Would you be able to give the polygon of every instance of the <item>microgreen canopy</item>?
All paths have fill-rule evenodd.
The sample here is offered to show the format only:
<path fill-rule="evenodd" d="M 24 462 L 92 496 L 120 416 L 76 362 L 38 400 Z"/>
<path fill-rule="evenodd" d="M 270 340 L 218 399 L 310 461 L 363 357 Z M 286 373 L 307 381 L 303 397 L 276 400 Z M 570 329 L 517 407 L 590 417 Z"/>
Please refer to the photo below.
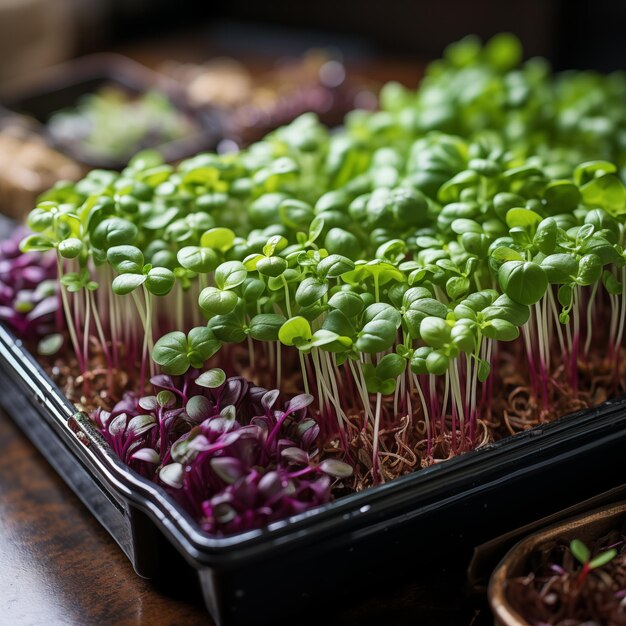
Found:
<path fill-rule="evenodd" d="M 264 380 L 272 379 L 312 398 L 322 431 L 338 438 L 343 449 L 355 431 L 371 438 L 370 480 L 380 481 L 379 431 L 385 419 L 393 432 L 399 417 L 421 415 L 430 460 L 436 428 L 452 434 L 452 454 L 475 444 L 482 382 L 486 398 L 500 343 L 522 339 L 534 394 L 546 405 L 555 341 L 572 390 L 577 389 L 579 349 L 590 349 L 596 299 L 608 298 L 611 314 L 608 353 L 619 356 L 626 312 L 624 235 L 626 192 L 622 180 L 626 159 L 624 143 L 626 77 L 574 73 L 553 77 L 543 61 L 520 62 L 519 42 L 503 34 L 482 45 L 471 37 L 449 47 L 441 61 L 433 63 L 416 93 L 392 83 L 382 90 L 380 111 L 351 113 L 340 131 L 331 133 L 308 113 L 237 154 L 201 154 L 171 168 L 149 153 L 138 154 L 121 173 L 93 171 L 77 184 L 61 183 L 45 194 L 28 219 L 33 233 L 21 242 L 24 252 L 56 250 L 67 330 L 83 370 L 88 369 L 90 346 L 99 345 L 112 366 L 141 361 L 139 388 L 143 389 L 145 369 L 177 376 L 214 364 L 233 374 L 245 370 Z M 245 476 L 238 462 L 221 459 L 210 466 L 221 480 L 235 482 Z M 162 481 L 177 489 L 185 479 L 177 460 L 162 472 Z M 271 479 L 255 475 L 249 488 L 259 495 Z M 232 492 L 226 516 L 235 515 L 241 494 Z M 214 501 L 204 515 L 214 516 L 225 507 Z"/>

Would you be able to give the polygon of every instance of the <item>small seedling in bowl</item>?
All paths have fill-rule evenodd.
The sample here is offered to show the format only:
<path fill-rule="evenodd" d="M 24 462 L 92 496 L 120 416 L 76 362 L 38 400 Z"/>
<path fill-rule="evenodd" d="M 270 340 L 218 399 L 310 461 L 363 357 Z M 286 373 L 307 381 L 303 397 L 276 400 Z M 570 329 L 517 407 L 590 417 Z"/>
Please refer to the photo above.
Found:
<path fill-rule="evenodd" d="M 618 553 L 616 549 L 612 548 L 601 553 L 592 558 L 590 551 L 586 545 L 580 539 L 575 539 L 570 544 L 570 551 L 575 558 L 581 563 L 582 567 L 577 579 L 577 586 L 581 587 L 584 583 L 590 573 L 594 570 L 604 566 L 610 562 L 616 557 Z"/>

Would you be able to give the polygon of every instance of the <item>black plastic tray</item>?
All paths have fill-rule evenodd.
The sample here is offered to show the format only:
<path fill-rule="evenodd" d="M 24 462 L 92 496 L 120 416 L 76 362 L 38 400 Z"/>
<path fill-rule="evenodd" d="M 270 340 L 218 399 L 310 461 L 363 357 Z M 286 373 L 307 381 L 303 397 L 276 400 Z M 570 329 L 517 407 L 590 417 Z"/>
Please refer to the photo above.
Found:
<path fill-rule="evenodd" d="M 385 584 L 429 573 L 426 564 L 433 559 L 467 564 L 473 547 L 495 536 L 552 513 L 623 483 L 626 466 L 626 402 L 620 399 L 537 428 L 457 458 L 272 525 L 264 529 L 225 538 L 210 537 L 156 485 L 129 470 L 114 455 L 85 416 L 78 413 L 16 338 L 0 327 L 0 403 L 123 549 L 139 575 L 152 578 L 197 576 L 207 608 L 218 624 L 270 624 L 292 616 L 327 611 L 331 600 L 356 589 L 360 596 Z"/>

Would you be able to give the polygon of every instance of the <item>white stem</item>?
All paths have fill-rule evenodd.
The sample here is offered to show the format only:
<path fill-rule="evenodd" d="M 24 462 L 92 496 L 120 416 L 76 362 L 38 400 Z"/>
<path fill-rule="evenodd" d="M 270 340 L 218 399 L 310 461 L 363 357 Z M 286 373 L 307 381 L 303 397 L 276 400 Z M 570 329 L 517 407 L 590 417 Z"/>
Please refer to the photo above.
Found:
<path fill-rule="evenodd" d="M 553 320 L 557 331 L 561 353 L 564 354 L 566 353 L 564 338 L 562 330 L 562 325 L 560 321 L 558 312 L 552 289 L 550 287 L 547 292 L 548 296 L 548 300 L 550 305 L 553 316 Z"/>
<path fill-rule="evenodd" d="M 595 309 L 595 301 L 598 287 L 600 283 L 595 283 L 592 289 L 587 306 L 586 314 L 587 322 L 587 334 L 585 343 L 584 348 L 584 354 L 588 355 L 590 347 L 593 334 L 593 316 Z"/>
<path fill-rule="evenodd" d="M 457 410 L 459 417 L 462 437 L 464 433 L 465 415 L 463 406 L 458 367 L 458 360 L 455 358 L 450 366 L 451 388 L 452 396 L 457 408 Z"/>
<path fill-rule="evenodd" d="M 326 361 L 329 378 L 333 393 L 331 395 L 331 399 L 337 411 L 340 421 L 340 426 L 343 431 L 344 425 L 348 421 L 342 407 L 336 379 L 333 371 L 334 367 L 334 363 L 331 359 L 331 355 L 327 352 L 322 352 L 321 355 Z"/>
<path fill-rule="evenodd" d="M 445 376 L 444 393 L 443 400 L 441 408 L 441 417 L 442 419 L 446 416 L 447 410 L 449 392 L 450 382 L 449 372 L 446 370 Z"/>
<path fill-rule="evenodd" d="M 425 421 L 428 435 L 430 433 L 431 427 L 429 413 L 424 394 L 423 393 L 419 381 L 416 374 L 412 373 L 412 379 L 416 389 L 420 398 L 421 403 Z"/>
<path fill-rule="evenodd" d="M 355 362 L 349 358 L 348 362 L 356 386 L 361 397 L 361 401 L 365 412 L 365 422 L 369 419 L 373 420 L 373 417 L 366 386 L 364 386 L 364 381 L 362 371 L 361 372 L 359 362 Z"/>
<path fill-rule="evenodd" d="M 83 356 L 85 363 L 85 367 L 88 371 L 89 367 L 88 365 L 89 361 L 89 339 L 90 335 L 91 315 L 91 304 L 89 296 L 89 292 L 85 287 L 85 323 L 83 331 Z"/>
<path fill-rule="evenodd" d="M 377 392 L 376 397 L 376 409 L 374 425 L 373 444 L 373 474 L 379 469 L 378 449 L 379 451 L 379 434 L 381 414 L 381 408 L 382 394 Z M 380 473 L 380 478 L 383 479 L 382 472 Z"/>
<path fill-rule="evenodd" d="M 624 324 L 626 321 L 626 267 L 622 267 L 622 294 L 620 300 L 619 322 L 617 334 L 617 338 L 615 341 L 615 350 L 618 352 L 622 344 L 622 339 L 624 336 Z"/>
<path fill-rule="evenodd" d="M 308 379 L 306 366 L 305 357 L 302 351 L 298 350 L 300 363 L 302 374 L 304 388 L 306 394 L 310 394 Z"/>

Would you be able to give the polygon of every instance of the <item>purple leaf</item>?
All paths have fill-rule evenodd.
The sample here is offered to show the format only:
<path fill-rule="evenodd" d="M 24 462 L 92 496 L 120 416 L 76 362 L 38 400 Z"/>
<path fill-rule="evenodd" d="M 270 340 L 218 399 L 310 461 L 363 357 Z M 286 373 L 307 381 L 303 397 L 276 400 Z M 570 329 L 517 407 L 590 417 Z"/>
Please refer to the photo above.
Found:
<path fill-rule="evenodd" d="M 94 415 L 95 421 L 99 421 L 102 427 L 107 427 L 106 426 L 112 415 L 111 413 L 103 409 L 99 409 Z"/>
<path fill-rule="evenodd" d="M 228 421 L 234 421 L 236 417 L 236 410 L 234 405 L 230 405 L 223 407 L 220 411 L 220 416 Z"/>
<path fill-rule="evenodd" d="M 244 469 L 241 463 L 238 459 L 227 457 L 219 457 L 211 460 L 210 464 L 215 473 L 225 482 L 228 484 L 232 484 L 242 477 L 245 473 Z"/>
<path fill-rule="evenodd" d="M 137 415 L 130 420 L 126 428 L 127 431 L 131 431 L 138 435 L 142 434 L 148 430 L 156 425 L 156 418 L 152 415 Z"/>
<path fill-rule="evenodd" d="M 200 434 L 189 440 L 188 445 L 190 449 L 201 452 L 209 450 L 213 448 L 214 444 L 202 434 Z"/>
<path fill-rule="evenodd" d="M 176 397 L 172 391 L 168 390 L 161 390 L 156 396 L 156 400 L 159 406 L 164 408 L 169 409 L 173 408 L 176 404 Z"/>
<path fill-rule="evenodd" d="M 126 413 L 121 413 L 111 421 L 108 427 L 108 430 L 111 435 L 116 436 L 121 435 L 125 432 L 127 423 L 127 417 Z"/>
<path fill-rule="evenodd" d="M 121 412 L 126 412 L 130 414 L 137 413 L 137 405 L 136 398 L 133 394 L 125 393 L 120 401 L 114 406 L 113 411 L 114 414 L 117 414 Z"/>
<path fill-rule="evenodd" d="M 55 330 L 55 313 L 57 306 L 56 257 L 55 253 L 43 253 L 35 252 L 23 254 L 19 251 L 18 243 L 29 232 L 19 227 L 10 238 L 0 244 L 0 318 L 18 334 L 21 339 L 36 343 Z"/>
<path fill-rule="evenodd" d="M 198 423 L 211 416 L 212 404 L 206 397 L 199 395 L 190 398 L 187 402 L 185 409 L 187 414 L 192 421 Z"/>
<path fill-rule="evenodd" d="M 183 485 L 184 471 L 183 466 L 179 463 L 172 463 L 162 467 L 159 473 L 160 480 L 167 485 L 176 489 L 180 489 Z"/>
<path fill-rule="evenodd" d="M 256 425 L 251 424 L 247 426 L 243 426 L 236 431 L 241 437 L 258 441 L 261 441 L 263 437 L 263 430 Z"/>
<path fill-rule="evenodd" d="M 190 433 L 187 433 L 180 438 L 171 446 L 170 451 L 171 458 L 175 461 L 184 464 L 190 463 L 197 455 L 199 450 L 191 445 L 192 442 L 199 437 L 205 439 L 201 434 L 194 437 L 190 437 Z"/>
<path fill-rule="evenodd" d="M 291 464 L 298 465 L 307 465 L 309 462 L 309 458 L 307 453 L 303 450 L 299 448 L 295 447 L 289 447 L 282 450 L 281 457 Z"/>
<path fill-rule="evenodd" d="M 285 408 L 285 413 L 295 413 L 302 410 L 307 408 L 314 400 L 313 396 L 309 394 L 301 394 L 291 399 L 287 404 Z"/>
<path fill-rule="evenodd" d="M 326 459 L 318 466 L 321 471 L 336 478 L 347 478 L 351 476 L 353 472 L 352 467 L 347 463 L 334 459 Z"/>
<path fill-rule="evenodd" d="M 245 479 L 238 484 L 238 488 L 236 493 L 238 502 L 245 507 L 250 509 L 255 507 L 258 497 L 258 484 L 259 476 L 258 472 L 254 471 L 247 475 Z"/>
<path fill-rule="evenodd" d="M 264 394 L 261 401 L 262 406 L 267 413 L 269 413 L 276 402 L 278 398 L 279 394 L 279 390 L 271 390 Z"/>
<path fill-rule="evenodd" d="M 326 503 L 331 500 L 331 478 L 348 476 L 352 469 L 341 461 L 327 460 L 318 466 L 310 466 L 309 455 L 319 434 L 319 427 L 315 420 L 305 416 L 312 397 L 305 394 L 295 396 L 283 407 L 277 390 L 268 391 L 250 384 L 240 377 L 227 379 L 219 389 L 202 389 L 187 400 L 187 390 L 196 375 L 195 371 L 174 381 L 168 375 L 153 378 L 157 389 L 167 389 L 169 409 L 163 409 L 154 395 L 140 398 L 135 394 L 126 394 L 110 414 L 102 410 L 94 411 L 92 418 L 118 455 L 141 474 L 165 485 L 176 499 L 192 513 L 207 532 L 220 535 L 246 531 Z"/>
<path fill-rule="evenodd" d="M 217 417 L 208 420 L 200 426 L 201 427 L 205 435 L 213 440 L 223 433 L 240 429 L 239 423 L 234 420 L 229 420 L 221 417 Z"/>
<path fill-rule="evenodd" d="M 221 390 L 220 401 L 221 406 L 232 405 L 238 405 L 242 398 L 247 393 L 249 386 L 246 380 L 240 377 L 234 377 L 226 380 Z"/>
<path fill-rule="evenodd" d="M 138 402 L 139 407 L 147 411 L 157 411 L 159 407 L 156 396 L 152 395 L 153 396 L 146 396 L 139 399 Z"/>
<path fill-rule="evenodd" d="M 182 408 L 177 408 L 175 409 L 174 409 L 163 411 L 163 420 L 168 422 L 176 418 L 182 414 L 183 412 L 184 414 L 184 409 Z"/>
<path fill-rule="evenodd" d="M 38 284 L 46 279 L 48 275 L 45 268 L 41 267 L 34 266 L 24 267 L 22 274 L 22 278 L 28 282 L 34 284 Z"/>
<path fill-rule="evenodd" d="M 7 321 L 11 321 L 14 317 L 16 315 L 17 315 L 13 309 L 13 308 L 5 306 L 0 306 L 0 319 L 3 319 Z"/>
<path fill-rule="evenodd" d="M 274 471 L 270 471 L 261 478 L 258 485 L 259 490 L 264 497 L 269 498 L 273 497 L 283 489 L 283 483 L 278 472 Z"/>
<path fill-rule="evenodd" d="M 301 445 L 305 450 L 309 450 L 315 443 L 319 435 L 320 431 L 320 427 L 315 422 L 311 427 L 307 428 L 307 429 L 301 437 Z"/>
<path fill-rule="evenodd" d="M 39 302 L 27 315 L 27 318 L 32 321 L 51 316 L 58 310 L 58 301 L 56 297 L 49 297 Z"/>
<path fill-rule="evenodd" d="M 265 388 L 251 385 L 249 389 L 248 394 L 249 399 L 252 404 L 258 404 L 261 406 L 263 396 L 268 392 Z"/>
<path fill-rule="evenodd" d="M 328 502 L 330 499 L 330 488 L 331 484 L 330 480 L 328 476 L 324 476 L 319 479 L 309 484 L 309 488 L 313 491 L 318 501 L 318 504 L 322 504 Z"/>
<path fill-rule="evenodd" d="M 236 511 L 227 501 L 220 501 L 216 498 L 211 503 L 211 514 L 218 523 L 225 525 L 234 520 L 238 516 Z"/>
<path fill-rule="evenodd" d="M 133 453 L 131 457 L 133 459 L 148 462 L 157 465 L 160 461 L 160 456 L 154 449 L 150 448 L 141 448 L 141 449 Z"/>
<path fill-rule="evenodd" d="M 273 421 L 274 420 L 270 421 L 271 418 L 264 416 L 256 416 L 251 419 L 251 423 L 261 429 L 266 435 L 270 431 L 274 423 Z"/>
<path fill-rule="evenodd" d="M 173 382 L 171 377 L 163 374 L 159 374 L 151 378 L 150 382 L 153 386 L 161 388 L 170 389 L 174 387 Z"/>
<path fill-rule="evenodd" d="M 241 437 L 243 428 L 236 431 L 227 432 L 220 436 L 218 440 L 219 444 L 224 448 L 232 445 Z"/>

